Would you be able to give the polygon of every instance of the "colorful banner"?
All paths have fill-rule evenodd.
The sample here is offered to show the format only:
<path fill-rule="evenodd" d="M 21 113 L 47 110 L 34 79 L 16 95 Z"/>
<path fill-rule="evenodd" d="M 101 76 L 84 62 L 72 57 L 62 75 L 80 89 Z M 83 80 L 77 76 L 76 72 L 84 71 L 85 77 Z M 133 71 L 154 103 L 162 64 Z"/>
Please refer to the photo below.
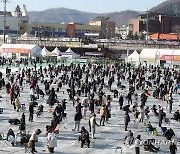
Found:
<path fill-rule="evenodd" d="M 180 61 L 180 56 L 178 55 L 176 56 L 174 56 L 174 61 Z"/>
<path fill-rule="evenodd" d="M 164 55 L 162 56 L 161 56 L 160 60 L 169 60 L 176 61 L 180 61 L 180 55 Z"/>
<path fill-rule="evenodd" d="M 29 53 L 32 51 L 29 49 L 15 48 L 2 48 L 2 52 L 9 53 Z"/>

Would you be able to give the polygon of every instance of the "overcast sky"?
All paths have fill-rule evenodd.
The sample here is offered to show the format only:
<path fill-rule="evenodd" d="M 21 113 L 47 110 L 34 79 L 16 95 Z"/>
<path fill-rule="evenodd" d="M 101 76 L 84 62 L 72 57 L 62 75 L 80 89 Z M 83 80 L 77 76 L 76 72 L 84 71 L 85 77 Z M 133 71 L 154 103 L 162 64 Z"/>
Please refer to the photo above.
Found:
<path fill-rule="evenodd" d="M 16 5 L 21 5 L 25 4 L 27 8 L 28 11 L 39 11 L 51 8 L 57 8 L 62 7 L 80 10 L 81 11 L 91 12 L 100 13 L 111 12 L 129 10 L 142 11 L 146 11 L 146 10 L 151 8 L 167 0 L 9 0 L 9 1 L 7 4 L 7 10 L 9 11 L 13 11 Z M 2 10 L 3 8 L 3 4 L 1 1 L 0 9 Z"/>

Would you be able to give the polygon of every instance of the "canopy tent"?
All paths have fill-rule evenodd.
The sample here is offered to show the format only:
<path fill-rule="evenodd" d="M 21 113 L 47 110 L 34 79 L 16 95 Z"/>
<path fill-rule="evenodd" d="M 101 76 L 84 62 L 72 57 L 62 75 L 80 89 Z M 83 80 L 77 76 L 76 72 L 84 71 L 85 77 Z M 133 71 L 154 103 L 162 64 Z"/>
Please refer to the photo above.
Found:
<path fill-rule="evenodd" d="M 0 46 L 0 51 L 2 55 L 3 56 L 8 57 L 12 57 L 12 54 L 17 54 L 15 55 L 20 57 L 22 56 L 33 57 L 40 56 L 41 50 L 41 49 L 38 45 L 28 44 L 4 44 Z"/>
<path fill-rule="evenodd" d="M 81 56 L 77 54 L 70 49 L 72 48 L 68 48 L 65 52 L 61 52 L 61 57 L 64 58 L 72 58 L 72 59 L 80 57 Z"/>
<path fill-rule="evenodd" d="M 180 61 L 180 50 L 169 50 L 169 54 L 168 52 L 163 52 L 165 53 L 160 52 L 160 60 L 173 61 Z"/>
<path fill-rule="evenodd" d="M 166 61 L 166 64 L 172 64 L 172 62 L 176 61 L 176 64 L 178 60 L 180 63 L 180 50 L 168 49 L 143 49 L 140 55 L 140 60 L 141 62 L 145 61 L 150 64 L 154 64 L 157 65 L 161 64 L 161 60 Z"/>
<path fill-rule="evenodd" d="M 140 60 L 140 56 L 137 52 L 136 49 L 128 58 L 128 62 L 139 62 Z"/>
<path fill-rule="evenodd" d="M 172 55 L 176 55 L 180 56 L 180 50 L 174 50 L 172 54 Z"/>
<path fill-rule="evenodd" d="M 49 51 L 45 48 L 47 47 L 44 47 L 41 51 L 41 56 L 46 57 L 44 56 L 48 56 Z"/>
<path fill-rule="evenodd" d="M 48 55 L 53 56 L 60 56 L 61 55 L 61 51 L 56 47 L 53 51 L 48 53 Z"/>
<path fill-rule="evenodd" d="M 148 48 L 145 48 L 147 49 L 143 49 L 140 54 L 140 62 L 142 62 L 146 61 L 148 63 L 157 65 L 156 64 L 157 60 L 157 56 L 160 55 L 158 53 L 158 49 L 152 48 L 154 49 L 150 48 L 152 49 Z"/>

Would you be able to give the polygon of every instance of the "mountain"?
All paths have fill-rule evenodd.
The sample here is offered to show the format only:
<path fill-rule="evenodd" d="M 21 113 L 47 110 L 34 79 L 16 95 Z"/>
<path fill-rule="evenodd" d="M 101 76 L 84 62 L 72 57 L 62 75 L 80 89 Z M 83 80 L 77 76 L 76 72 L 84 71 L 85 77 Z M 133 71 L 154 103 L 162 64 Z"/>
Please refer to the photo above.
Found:
<path fill-rule="evenodd" d="M 180 16 L 180 0 L 166 0 L 166 1 L 160 4 L 155 7 L 154 6 L 151 10 L 150 8 L 150 12 L 154 12 L 166 14 L 170 14 L 170 15 L 174 14 L 178 16 Z"/>
<path fill-rule="evenodd" d="M 116 22 L 116 26 L 121 26 L 125 24 L 127 24 L 129 19 L 136 18 L 136 16 L 140 14 L 139 12 L 127 10 L 127 11 L 118 12 L 114 12 L 105 14 L 101 14 L 88 12 L 85 12 L 72 9 L 62 8 L 57 8 L 55 9 L 50 9 L 42 11 L 36 11 L 28 12 L 30 19 L 30 21 L 35 22 L 42 22 L 53 23 L 72 22 L 87 24 L 89 24 L 89 21 L 97 17 L 98 16 L 106 16 L 110 17 L 110 20 Z"/>
<path fill-rule="evenodd" d="M 110 20 L 116 22 L 116 26 L 121 26 L 128 23 L 129 19 L 133 19 L 137 17 L 138 15 L 142 13 L 142 12 L 135 11 L 129 10 L 118 12 L 107 13 L 101 14 L 90 12 L 85 12 L 73 9 L 61 8 L 52 8 L 54 9 L 50 9 L 42 11 L 37 11 L 29 12 L 30 21 L 35 22 L 57 23 L 68 22 L 73 22 L 87 24 L 85 25 L 89 24 L 89 21 L 97 17 L 98 16 L 106 16 L 110 17 Z M 178 16 L 180 16 L 180 0 L 166 0 L 166 1 L 151 9 L 150 8 L 150 12 L 160 13 L 167 14 L 175 14 Z"/>
<path fill-rule="evenodd" d="M 39 22 L 56 23 L 68 22 L 72 22 L 88 24 L 90 20 L 91 20 L 97 16 L 98 16 L 98 14 L 86 12 L 76 10 L 72 9 L 62 8 L 57 8 L 55 9 L 50 9 L 42 11 L 33 11 L 28 13 L 30 18 L 30 21 L 37 22 L 35 21 Z"/>
<path fill-rule="evenodd" d="M 120 12 L 118 12 L 110 13 L 106 15 L 110 17 L 110 21 L 111 20 L 116 22 L 116 26 L 120 26 L 124 25 L 128 23 L 129 19 L 133 19 L 137 17 L 140 13 L 140 12 L 128 10 Z"/>

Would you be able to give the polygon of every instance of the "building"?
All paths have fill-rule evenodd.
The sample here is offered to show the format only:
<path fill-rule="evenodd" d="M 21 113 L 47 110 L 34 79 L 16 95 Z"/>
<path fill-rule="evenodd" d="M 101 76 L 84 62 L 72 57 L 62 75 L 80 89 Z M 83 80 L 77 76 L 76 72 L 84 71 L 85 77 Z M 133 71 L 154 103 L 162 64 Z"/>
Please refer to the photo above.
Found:
<path fill-rule="evenodd" d="M 6 15 L 6 30 L 5 34 L 16 35 L 21 35 L 25 33 L 30 34 L 34 36 L 45 37 L 67 37 L 71 38 L 76 37 L 80 38 L 97 37 L 106 38 L 110 38 L 114 37 L 115 33 L 115 22 L 107 20 L 110 18 L 100 17 L 98 17 L 91 21 L 89 25 L 84 25 L 81 23 L 46 23 L 38 22 L 38 20 L 35 22 L 30 22 L 29 19 L 25 4 L 21 9 L 17 4 L 17 6 L 14 12 L 7 12 Z M 0 12 L 0 33 L 3 34 L 4 30 L 4 11 Z"/>
<path fill-rule="evenodd" d="M 114 21 L 110 21 L 109 18 L 110 17 L 106 17 L 100 16 L 94 19 L 95 20 L 90 21 L 90 24 L 88 25 L 95 26 L 99 26 L 101 30 L 100 34 L 100 38 L 113 38 L 115 35 L 115 29 L 116 23 Z"/>
<path fill-rule="evenodd" d="M 126 39 L 127 36 L 129 31 L 128 30 L 128 26 L 126 25 L 121 26 L 123 27 L 115 27 L 115 36 L 122 39 Z"/>
<path fill-rule="evenodd" d="M 137 33 L 138 34 L 142 32 L 142 31 L 146 31 L 147 34 L 162 33 L 179 33 L 180 31 L 180 17 L 173 15 L 169 15 L 153 13 L 150 13 L 146 14 L 142 14 L 136 17 L 138 18 L 134 19 L 130 19 L 128 23 L 129 27 L 131 27 L 130 30 L 133 34 Z"/>
<path fill-rule="evenodd" d="M 60 23 L 62 24 L 55 23 L 57 24 L 51 23 L 46 23 L 33 22 L 29 23 L 21 23 L 20 29 L 20 33 L 23 34 L 26 32 L 29 34 L 31 34 L 36 36 L 47 37 L 86 37 L 85 34 L 99 34 L 101 30 L 102 29 L 98 26 L 84 25 L 81 23 Z"/>
<path fill-rule="evenodd" d="M 6 12 L 6 25 L 5 34 L 15 35 L 19 34 L 20 24 L 23 23 L 27 23 L 29 22 L 29 18 L 27 14 L 26 6 L 24 4 L 22 8 L 22 10 L 17 4 L 17 6 L 14 12 Z M 4 11 L 0 11 L 0 34 L 3 34 L 4 32 Z"/>

